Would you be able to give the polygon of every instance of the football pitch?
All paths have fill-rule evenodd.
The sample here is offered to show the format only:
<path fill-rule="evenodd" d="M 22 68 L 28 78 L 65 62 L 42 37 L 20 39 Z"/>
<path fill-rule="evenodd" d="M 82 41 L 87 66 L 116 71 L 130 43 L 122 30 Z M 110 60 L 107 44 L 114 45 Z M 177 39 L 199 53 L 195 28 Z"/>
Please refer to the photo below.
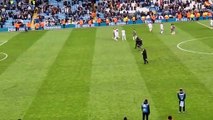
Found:
<path fill-rule="evenodd" d="M 194 22 L 183 22 L 175 23 L 176 29 L 176 35 L 170 35 L 170 23 L 163 24 L 165 29 L 164 34 L 160 34 L 160 28 L 159 24 L 154 24 L 153 28 L 153 32 L 149 32 L 147 25 L 136 25 L 116 26 L 119 30 L 126 29 L 127 41 L 122 41 L 121 39 L 117 42 L 112 39 L 112 31 L 114 27 L 103 27 L 40 31 L 0 33 L 0 120 L 16 120 L 20 119 L 25 120 L 122 120 L 125 115 L 130 120 L 141 120 L 141 104 L 146 97 L 149 101 L 151 111 L 150 120 L 166 120 L 168 115 L 172 115 L 175 120 L 211 120 L 213 117 L 213 54 L 213 30 L 209 28 L 209 21 L 200 21 L 201 24 Z M 149 64 L 143 64 L 143 60 L 140 51 L 134 48 L 135 43 L 132 39 L 132 32 L 134 28 L 137 32 L 138 36 L 143 40 L 143 48 L 147 49 Z M 178 113 L 178 106 L 177 91 L 182 87 L 186 93 L 186 113 Z"/>

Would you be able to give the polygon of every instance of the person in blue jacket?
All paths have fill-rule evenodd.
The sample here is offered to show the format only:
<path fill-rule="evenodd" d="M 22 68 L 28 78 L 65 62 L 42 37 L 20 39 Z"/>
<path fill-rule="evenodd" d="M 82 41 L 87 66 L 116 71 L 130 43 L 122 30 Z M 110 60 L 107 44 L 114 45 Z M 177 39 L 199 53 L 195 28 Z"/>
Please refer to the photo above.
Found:
<path fill-rule="evenodd" d="M 150 112 L 150 107 L 147 99 L 145 99 L 141 106 L 142 114 L 142 120 L 148 120 Z"/>
<path fill-rule="evenodd" d="M 179 112 L 183 112 L 181 111 L 185 112 L 185 105 L 186 93 L 182 90 L 184 89 L 180 88 L 178 94 L 177 92 L 177 96 L 179 101 Z"/>

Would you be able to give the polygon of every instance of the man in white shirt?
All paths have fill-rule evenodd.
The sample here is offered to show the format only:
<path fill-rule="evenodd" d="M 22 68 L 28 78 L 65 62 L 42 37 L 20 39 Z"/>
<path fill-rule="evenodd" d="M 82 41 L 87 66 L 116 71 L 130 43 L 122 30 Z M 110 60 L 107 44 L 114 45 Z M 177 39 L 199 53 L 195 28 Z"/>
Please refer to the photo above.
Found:
<path fill-rule="evenodd" d="M 213 17 L 210 21 L 210 26 L 213 27 Z"/>
<path fill-rule="evenodd" d="M 118 40 L 117 37 L 117 33 L 115 27 L 113 30 L 113 38 L 116 42 Z"/>
<path fill-rule="evenodd" d="M 119 33 L 118 27 L 116 30 L 116 37 L 119 38 L 120 38 Z"/>
<path fill-rule="evenodd" d="M 164 27 L 162 23 L 160 23 L 160 32 L 162 35 L 164 31 Z"/>
<path fill-rule="evenodd" d="M 114 40 L 117 41 L 119 40 L 117 39 L 121 37 L 119 37 L 119 33 L 118 29 L 114 29 L 113 33 L 114 31 Z"/>
<path fill-rule="evenodd" d="M 149 31 L 152 32 L 153 25 L 152 25 L 151 21 L 148 23 Z"/>
<path fill-rule="evenodd" d="M 126 34 L 124 29 L 121 31 L 122 35 L 122 40 L 126 40 Z"/>
<path fill-rule="evenodd" d="M 112 38 L 114 39 L 115 37 L 115 29 L 114 27 L 112 32 L 113 34 Z"/>

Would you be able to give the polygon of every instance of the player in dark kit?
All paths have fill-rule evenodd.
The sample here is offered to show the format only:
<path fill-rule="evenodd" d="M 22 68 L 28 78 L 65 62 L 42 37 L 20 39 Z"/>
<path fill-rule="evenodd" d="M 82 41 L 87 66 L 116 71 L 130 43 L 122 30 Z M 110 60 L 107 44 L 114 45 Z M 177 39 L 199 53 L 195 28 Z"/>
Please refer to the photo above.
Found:
<path fill-rule="evenodd" d="M 182 112 L 182 108 L 184 113 L 185 111 L 185 105 L 186 93 L 182 90 L 184 89 L 180 88 L 178 94 L 177 92 L 177 96 L 179 101 L 179 112 Z"/>
<path fill-rule="evenodd" d="M 142 40 L 138 37 L 137 36 L 135 43 L 135 49 L 138 48 L 141 50 L 142 44 L 143 46 Z"/>
<path fill-rule="evenodd" d="M 168 116 L 168 120 L 173 120 L 172 117 L 173 116 Z"/>
<path fill-rule="evenodd" d="M 147 65 L 148 61 L 147 58 L 148 60 L 147 53 L 146 49 L 143 49 L 142 54 L 144 62 L 145 65 L 146 63 Z"/>
<path fill-rule="evenodd" d="M 128 120 L 127 117 L 123 117 L 125 118 L 122 120 Z"/>

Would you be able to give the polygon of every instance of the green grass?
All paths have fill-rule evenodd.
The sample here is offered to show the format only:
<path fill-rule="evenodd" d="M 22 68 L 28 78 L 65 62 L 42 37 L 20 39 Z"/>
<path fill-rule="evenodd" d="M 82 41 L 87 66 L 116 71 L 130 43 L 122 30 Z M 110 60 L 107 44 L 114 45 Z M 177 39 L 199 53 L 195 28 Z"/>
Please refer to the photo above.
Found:
<path fill-rule="evenodd" d="M 1 37 L 0 42 L 9 41 L 0 47 L 0 52 L 8 53 L 8 58 L 0 62 L 0 120 L 18 120 L 16 119 L 28 120 L 122 120 L 125 115 L 131 120 L 141 120 L 141 114 L 140 105 L 146 97 L 149 100 L 151 108 L 150 120 L 165 120 L 168 115 L 172 115 L 175 120 L 210 120 L 213 116 L 212 112 L 213 110 L 213 89 L 212 84 L 213 72 L 212 55 L 191 53 L 183 51 L 177 48 L 177 44 L 183 41 L 195 39 L 196 40 L 181 44 L 182 48 L 193 51 L 213 53 L 213 30 L 203 26 L 195 22 L 180 22 L 176 24 L 176 35 L 170 35 L 170 23 L 164 23 L 165 32 L 162 36 L 159 32 L 159 24 L 155 24 L 153 32 L 148 31 L 147 25 L 134 25 L 118 26 L 119 30 L 126 29 L 127 41 L 121 41 L 115 42 L 112 38 L 112 31 L 113 27 L 104 27 L 60 30 L 50 31 L 16 32 L 8 33 L 0 33 Z M 139 35 L 143 40 L 143 47 L 147 49 L 148 54 L 149 64 L 144 65 L 140 52 L 134 48 L 134 42 L 132 39 L 132 31 L 134 27 Z M 187 92 L 186 107 L 187 112 L 184 114 L 178 114 L 178 102 L 176 93 L 181 86 Z M 204 24 L 209 25 L 208 21 L 200 21 Z M 0 60 L 5 56 L 0 54 Z"/>

